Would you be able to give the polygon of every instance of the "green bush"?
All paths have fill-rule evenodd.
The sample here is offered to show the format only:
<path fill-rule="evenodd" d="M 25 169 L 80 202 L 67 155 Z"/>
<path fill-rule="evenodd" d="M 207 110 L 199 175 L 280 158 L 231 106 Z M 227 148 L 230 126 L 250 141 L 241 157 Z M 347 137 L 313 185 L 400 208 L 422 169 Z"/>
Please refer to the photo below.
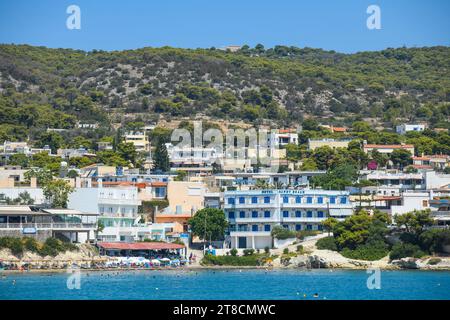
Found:
<path fill-rule="evenodd" d="M 243 255 L 245 256 L 249 256 L 254 254 L 255 250 L 253 249 L 247 249 L 243 250 Z"/>
<path fill-rule="evenodd" d="M 358 246 L 354 249 L 344 248 L 340 253 L 345 257 L 352 259 L 371 261 L 379 260 L 388 255 L 389 252 L 387 246 L 384 242 L 380 241 L 375 242 L 366 244 Z"/>
<path fill-rule="evenodd" d="M 259 255 L 253 254 L 252 255 L 240 256 L 227 255 L 223 256 L 205 255 L 201 261 L 201 265 L 206 265 L 229 266 L 258 266 L 263 264 L 263 257 Z"/>
<path fill-rule="evenodd" d="M 0 249 L 3 248 L 7 248 L 11 250 L 12 254 L 17 256 L 22 254 L 24 250 L 24 246 L 22 241 L 20 238 L 8 237 L 4 237 L 0 238 Z"/>
<path fill-rule="evenodd" d="M 316 243 L 316 247 L 321 250 L 329 250 L 336 251 L 338 250 L 334 237 L 327 237 L 319 239 Z"/>
<path fill-rule="evenodd" d="M 439 258 L 432 258 L 428 260 L 427 264 L 431 265 L 435 265 L 441 262 L 441 259 Z"/>
<path fill-rule="evenodd" d="M 267 245 L 264 249 L 264 251 L 267 255 L 268 254 L 270 253 L 270 249 Z"/>
<path fill-rule="evenodd" d="M 296 233 L 293 231 L 291 231 L 280 226 L 275 226 L 272 230 L 271 234 L 272 236 L 273 237 L 280 240 L 284 240 L 290 238 L 294 238 L 296 237 Z"/>
<path fill-rule="evenodd" d="M 24 237 L 23 240 L 25 249 L 32 252 L 37 253 L 40 251 L 39 243 L 36 239 L 29 237 Z"/>
<path fill-rule="evenodd" d="M 296 248 L 296 251 L 299 252 L 303 252 L 304 249 L 302 245 L 298 245 Z"/>
<path fill-rule="evenodd" d="M 283 249 L 283 254 L 289 254 L 289 250 L 290 249 L 287 248 Z"/>
<path fill-rule="evenodd" d="M 54 238 L 47 238 L 42 247 L 39 251 L 40 256 L 57 256 L 59 253 L 69 251 L 75 251 L 79 250 L 77 246 L 71 243 L 59 241 L 61 240 Z"/>
<path fill-rule="evenodd" d="M 416 245 L 408 243 L 403 243 L 401 242 L 394 245 L 389 256 L 390 260 L 396 260 L 407 257 L 420 258 L 426 255 L 425 252 L 422 251 L 418 245 Z"/>
<path fill-rule="evenodd" d="M 310 230 L 301 230 L 296 232 L 296 238 L 300 240 L 302 240 L 306 237 L 314 236 L 315 235 L 319 234 L 319 232 L 318 231 Z"/>
<path fill-rule="evenodd" d="M 237 256 L 238 250 L 235 248 L 231 249 L 230 252 L 231 256 Z"/>

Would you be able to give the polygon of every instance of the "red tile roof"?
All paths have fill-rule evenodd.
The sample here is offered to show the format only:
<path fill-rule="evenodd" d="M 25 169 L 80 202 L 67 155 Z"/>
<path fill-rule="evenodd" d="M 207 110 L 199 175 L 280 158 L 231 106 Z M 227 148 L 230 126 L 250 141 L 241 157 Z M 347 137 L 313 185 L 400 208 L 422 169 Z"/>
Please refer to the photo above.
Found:
<path fill-rule="evenodd" d="M 346 132 L 347 130 L 347 128 L 343 127 L 334 127 L 331 129 L 335 132 Z"/>
<path fill-rule="evenodd" d="M 184 245 L 172 243 L 158 242 L 139 242 L 135 243 L 115 242 L 98 242 L 98 246 L 104 249 L 130 250 L 158 250 L 167 249 L 171 250 L 176 249 L 180 249 L 184 248 Z"/>

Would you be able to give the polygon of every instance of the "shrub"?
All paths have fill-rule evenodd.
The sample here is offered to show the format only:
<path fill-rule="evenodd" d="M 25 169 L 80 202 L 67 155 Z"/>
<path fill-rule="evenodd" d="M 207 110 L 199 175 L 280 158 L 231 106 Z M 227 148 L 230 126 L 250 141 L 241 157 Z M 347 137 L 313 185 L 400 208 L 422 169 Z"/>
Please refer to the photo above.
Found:
<path fill-rule="evenodd" d="M 40 248 L 38 241 L 36 239 L 29 237 L 25 237 L 24 239 L 23 237 L 24 246 L 26 250 L 36 253 L 38 253 Z"/>
<path fill-rule="evenodd" d="M 273 237 L 280 240 L 284 240 L 290 238 L 294 238 L 296 237 L 296 233 L 280 226 L 277 226 L 273 228 L 271 233 L 272 237 Z"/>
<path fill-rule="evenodd" d="M 308 230 L 301 230 L 296 232 L 296 238 L 300 240 L 302 240 L 306 237 L 314 236 L 320 233 L 318 231 Z"/>
<path fill-rule="evenodd" d="M 3 237 L 1 238 L 0 239 L 0 248 L 6 248 L 10 249 L 13 255 L 19 255 L 23 254 L 24 246 L 21 239 L 20 238 L 8 237 Z"/>
<path fill-rule="evenodd" d="M 338 250 L 334 237 L 327 237 L 319 239 L 316 243 L 316 247 L 321 250 L 329 250 L 336 251 Z"/>
<path fill-rule="evenodd" d="M 298 245 L 296 248 L 296 251 L 299 252 L 303 252 L 304 249 L 302 245 Z"/>
<path fill-rule="evenodd" d="M 424 256 L 425 254 L 420 248 L 418 245 L 414 245 L 409 243 L 398 243 L 393 246 L 393 247 L 389 256 L 390 260 L 397 260 L 403 258 L 410 257 L 419 258 Z"/>
<path fill-rule="evenodd" d="M 264 249 L 265 253 L 268 254 L 270 253 L 270 249 L 267 245 Z"/>
<path fill-rule="evenodd" d="M 441 259 L 439 258 L 432 258 L 428 260 L 427 264 L 431 265 L 435 265 L 441 262 Z"/>
<path fill-rule="evenodd" d="M 289 250 L 290 249 L 287 248 L 283 249 L 283 254 L 289 254 Z"/>
<path fill-rule="evenodd" d="M 235 248 L 231 249 L 230 252 L 231 256 L 237 256 L 238 250 Z"/>
<path fill-rule="evenodd" d="M 253 255 L 255 251 L 253 250 L 255 249 L 245 249 L 244 251 L 243 249 L 243 254 L 244 256 L 248 256 Z"/>
<path fill-rule="evenodd" d="M 346 248 L 341 251 L 341 254 L 345 257 L 352 259 L 371 261 L 382 259 L 383 257 L 387 256 L 389 252 L 387 246 L 384 242 L 380 241 L 376 241 L 362 245 L 357 246 L 354 250 Z"/>
<path fill-rule="evenodd" d="M 231 255 L 227 256 L 223 256 L 205 255 L 201 261 L 201 264 L 206 265 L 232 266 L 258 266 L 263 264 L 262 258 L 258 255 L 252 254 L 253 255 L 241 256 L 235 256 Z"/>

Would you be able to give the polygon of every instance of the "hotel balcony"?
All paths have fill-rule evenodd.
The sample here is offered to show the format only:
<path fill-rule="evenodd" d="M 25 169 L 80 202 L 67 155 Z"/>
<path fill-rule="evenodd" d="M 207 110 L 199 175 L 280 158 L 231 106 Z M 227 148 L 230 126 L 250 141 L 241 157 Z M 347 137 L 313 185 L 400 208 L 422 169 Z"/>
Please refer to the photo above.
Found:
<path fill-rule="evenodd" d="M 98 203 L 100 204 L 107 205 L 130 205 L 135 206 L 140 205 L 142 201 L 139 199 L 138 198 L 134 199 L 130 199 L 122 198 L 123 199 L 115 198 L 110 198 L 102 197 L 98 199 Z"/>
<path fill-rule="evenodd" d="M 275 203 L 261 203 L 251 204 L 245 203 L 247 204 L 225 204 L 224 207 L 226 209 L 247 209 L 260 208 L 258 209 L 267 208 L 276 208 L 279 206 Z"/>
<path fill-rule="evenodd" d="M 37 230 L 55 230 L 62 231 L 79 230 L 83 230 L 88 231 L 96 228 L 96 224 L 92 223 L 66 223 L 63 222 L 59 223 L 0 223 L 0 230 L 22 230 L 28 228 L 33 228 Z"/>
<path fill-rule="evenodd" d="M 238 237 L 255 236 L 271 236 L 271 232 L 269 231 L 230 231 L 230 236 L 233 237 Z"/>
<path fill-rule="evenodd" d="M 326 219 L 326 217 L 285 217 L 287 218 L 282 218 L 281 222 L 284 223 L 291 223 L 289 222 L 296 223 L 320 223 Z"/>
<path fill-rule="evenodd" d="M 258 217 L 247 217 L 243 218 L 237 217 L 234 219 L 228 219 L 234 221 L 237 223 L 272 223 L 277 222 L 280 220 L 277 218 L 273 217 L 267 218 L 260 216 Z"/>

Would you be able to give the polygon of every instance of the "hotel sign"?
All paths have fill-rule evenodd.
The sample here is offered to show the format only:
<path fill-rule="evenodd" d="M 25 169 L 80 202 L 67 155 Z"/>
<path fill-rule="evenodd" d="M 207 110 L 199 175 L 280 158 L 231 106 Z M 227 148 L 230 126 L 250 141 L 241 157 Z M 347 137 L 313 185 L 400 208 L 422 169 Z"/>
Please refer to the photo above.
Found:
<path fill-rule="evenodd" d="M 23 234 L 36 234 L 37 232 L 36 228 L 32 227 L 26 227 L 28 228 L 23 228 L 22 231 Z"/>

